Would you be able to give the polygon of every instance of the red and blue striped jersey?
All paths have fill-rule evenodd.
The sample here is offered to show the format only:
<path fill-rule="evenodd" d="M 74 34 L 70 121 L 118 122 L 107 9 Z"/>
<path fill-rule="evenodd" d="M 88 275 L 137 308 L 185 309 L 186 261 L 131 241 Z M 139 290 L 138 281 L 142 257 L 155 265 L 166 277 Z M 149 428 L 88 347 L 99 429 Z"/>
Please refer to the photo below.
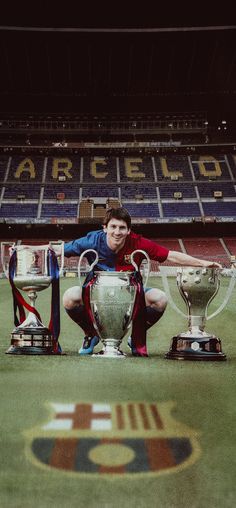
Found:
<path fill-rule="evenodd" d="M 137 249 L 144 250 L 148 255 L 150 259 L 160 262 L 164 262 L 167 258 L 169 251 L 168 249 L 152 241 L 132 232 L 127 236 L 123 248 L 117 253 L 116 253 L 110 249 L 107 243 L 107 234 L 102 230 L 90 232 L 84 237 L 65 243 L 64 250 L 65 257 L 80 256 L 85 250 L 90 249 L 97 251 L 99 258 L 95 270 L 116 271 L 133 271 L 134 267 L 131 263 L 130 255 Z M 139 266 L 144 256 L 138 253 L 135 257 L 135 263 Z M 86 256 L 90 265 L 94 260 L 94 254 L 89 252 Z"/>

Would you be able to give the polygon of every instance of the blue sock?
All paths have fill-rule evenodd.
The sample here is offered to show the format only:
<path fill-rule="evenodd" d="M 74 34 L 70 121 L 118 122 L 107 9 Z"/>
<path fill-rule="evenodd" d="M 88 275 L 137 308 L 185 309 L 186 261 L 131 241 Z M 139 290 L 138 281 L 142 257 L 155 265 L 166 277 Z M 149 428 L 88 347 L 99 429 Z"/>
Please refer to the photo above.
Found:
<path fill-rule="evenodd" d="M 70 318 L 82 328 L 86 336 L 92 337 L 96 335 L 96 331 L 92 325 L 89 321 L 86 314 L 84 305 L 80 305 L 71 309 L 65 309 Z"/>
<path fill-rule="evenodd" d="M 147 314 L 146 315 L 146 328 L 147 330 L 153 326 L 162 316 L 164 312 L 164 311 L 159 312 L 156 308 L 149 306 L 147 306 L 146 309 Z M 132 347 L 131 344 L 133 343 L 129 340 L 128 339 L 128 343 L 130 347 Z M 132 341 L 132 337 L 131 335 L 131 339 Z"/>
<path fill-rule="evenodd" d="M 162 316 L 164 312 L 165 311 L 158 311 L 155 307 L 149 306 L 147 306 L 146 309 L 147 314 L 146 321 L 146 329 L 148 329 L 154 325 Z"/>

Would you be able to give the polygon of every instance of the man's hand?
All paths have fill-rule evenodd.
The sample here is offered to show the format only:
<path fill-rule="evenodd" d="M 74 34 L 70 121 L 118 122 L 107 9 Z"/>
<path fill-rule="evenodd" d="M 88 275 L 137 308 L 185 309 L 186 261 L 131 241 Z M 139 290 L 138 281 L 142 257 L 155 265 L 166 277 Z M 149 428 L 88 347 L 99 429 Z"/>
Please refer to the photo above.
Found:
<path fill-rule="evenodd" d="M 211 261 L 207 262 L 208 264 L 206 266 L 206 267 L 211 268 L 218 268 L 222 269 L 223 268 L 221 264 L 217 262 L 212 262 Z"/>

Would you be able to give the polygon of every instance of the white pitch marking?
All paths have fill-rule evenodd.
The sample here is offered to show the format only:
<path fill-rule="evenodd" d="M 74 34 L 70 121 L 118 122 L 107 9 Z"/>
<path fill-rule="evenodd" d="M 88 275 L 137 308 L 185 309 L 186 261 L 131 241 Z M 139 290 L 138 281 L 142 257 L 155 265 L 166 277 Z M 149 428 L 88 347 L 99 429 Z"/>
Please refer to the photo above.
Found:
<path fill-rule="evenodd" d="M 71 430 L 73 425 L 73 420 L 71 419 L 55 419 L 53 420 L 52 420 L 41 428 L 44 430 Z"/>
<path fill-rule="evenodd" d="M 112 426 L 112 424 L 111 420 L 97 419 L 93 419 L 91 422 L 91 430 L 98 431 L 111 430 Z"/>
<path fill-rule="evenodd" d="M 56 413 L 73 413 L 75 410 L 75 404 L 52 403 L 52 406 Z"/>
<path fill-rule="evenodd" d="M 92 412 L 95 413 L 111 413 L 111 406 L 108 404 L 104 404 L 94 403 L 96 404 L 92 404 Z"/>

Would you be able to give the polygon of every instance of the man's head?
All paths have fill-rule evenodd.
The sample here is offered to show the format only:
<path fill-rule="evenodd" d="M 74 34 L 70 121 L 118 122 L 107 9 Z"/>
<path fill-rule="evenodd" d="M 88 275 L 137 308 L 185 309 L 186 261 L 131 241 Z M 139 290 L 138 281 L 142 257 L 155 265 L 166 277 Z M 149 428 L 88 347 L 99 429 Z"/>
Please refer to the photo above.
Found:
<path fill-rule="evenodd" d="M 108 209 L 104 218 L 103 225 L 104 230 L 107 235 L 107 241 L 108 245 L 114 252 L 118 252 L 124 245 L 126 239 L 130 232 L 131 222 L 131 218 L 129 214 L 125 208 L 122 207 L 118 208 L 114 208 Z"/>
<path fill-rule="evenodd" d="M 123 220 L 126 224 L 128 229 L 130 230 L 131 226 L 131 217 L 127 210 L 125 208 L 121 207 L 117 208 L 109 208 L 106 212 L 103 222 L 103 225 L 106 227 L 111 219 Z"/>

